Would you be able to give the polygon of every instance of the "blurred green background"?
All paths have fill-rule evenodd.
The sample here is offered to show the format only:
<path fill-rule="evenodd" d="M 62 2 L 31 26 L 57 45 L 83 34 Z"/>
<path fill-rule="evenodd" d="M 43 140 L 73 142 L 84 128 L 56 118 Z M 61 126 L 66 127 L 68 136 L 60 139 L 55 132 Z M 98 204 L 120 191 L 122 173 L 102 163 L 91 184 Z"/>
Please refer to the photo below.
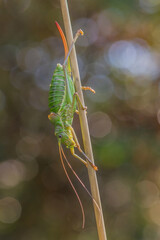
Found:
<path fill-rule="evenodd" d="M 160 119 L 160 50 L 160 0 L 70 0 L 69 5 L 72 23 L 74 32 L 81 27 L 86 34 L 77 41 L 76 46 L 81 76 L 83 85 L 88 85 L 96 89 L 96 96 L 89 93 L 84 93 L 88 114 L 89 125 L 95 159 L 99 169 L 97 173 L 101 195 L 107 232 L 109 240 L 160 240 L 160 133 L 159 129 Z M 0 240 L 51 240 L 55 239 L 78 240 L 98 240 L 95 222 L 92 201 L 71 173 L 70 174 L 83 203 L 86 214 L 86 222 L 85 229 L 81 230 L 82 218 L 80 208 L 74 193 L 69 184 L 61 165 L 58 151 L 57 140 L 54 135 L 54 128 L 50 123 L 47 117 L 49 113 L 48 104 L 48 94 L 49 86 L 54 69 L 58 62 L 63 63 L 64 52 L 61 40 L 55 25 L 54 20 L 58 21 L 63 29 L 63 24 L 59 0 L 1 0 L 0 5 L 0 130 Z M 87 171 L 84 166 L 70 155 L 69 151 L 65 149 L 65 153 L 75 169 L 88 188 L 89 186 Z M 82 143 L 78 117 L 76 114 L 73 125 L 80 141 Z"/>

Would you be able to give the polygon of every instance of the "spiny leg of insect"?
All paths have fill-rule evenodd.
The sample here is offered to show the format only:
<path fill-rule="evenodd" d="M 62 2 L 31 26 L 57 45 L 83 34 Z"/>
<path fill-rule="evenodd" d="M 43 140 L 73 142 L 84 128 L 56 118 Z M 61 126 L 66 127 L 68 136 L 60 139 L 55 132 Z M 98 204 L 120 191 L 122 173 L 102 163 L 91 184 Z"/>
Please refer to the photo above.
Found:
<path fill-rule="evenodd" d="M 81 86 L 82 90 L 88 90 L 95 94 L 95 90 L 88 86 L 82 86 L 82 88 Z"/>
<path fill-rule="evenodd" d="M 80 87 L 84 90 L 88 90 L 95 94 L 95 90 L 90 87 L 86 86 L 85 86 Z M 83 110 L 86 110 L 87 108 L 88 107 L 84 107 L 81 101 L 80 100 L 80 99 L 77 93 L 74 94 L 76 94 L 79 101 L 80 101 L 80 105 L 81 105 Z M 79 115 L 79 111 L 78 110 L 74 111 Z"/>
<path fill-rule="evenodd" d="M 73 96 L 73 99 L 72 106 L 74 106 L 75 99 L 76 97 L 82 109 L 83 110 L 87 110 L 87 107 L 85 106 L 83 106 L 83 104 L 77 92 L 75 92 Z"/>
<path fill-rule="evenodd" d="M 78 141 L 77 137 L 73 128 L 70 126 L 70 129 L 73 136 L 73 138 L 75 142 L 76 146 L 80 152 L 82 151 L 80 147 L 80 145 Z M 76 154 L 75 155 L 74 148 L 74 147 L 70 149 L 71 153 L 74 157 L 78 159 L 84 164 L 85 164 L 86 168 L 87 166 L 87 162 L 80 157 Z"/>
<path fill-rule="evenodd" d="M 81 153 L 86 157 L 89 163 L 92 167 L 93 169 L 97 171 L 98 170 L 97 166 L 95 166 L 87 156 L 82 150 L 79 143 L 75 132 L 73 128 L 72 127 L 71 125 L 70 128 L 70 129 L 74 140 L 76 144 L 76 146 Z M 75 156 L 76 158 L 78 156 L 78 160 L 80 157 L 78 155 Z M 84 161 L 82 158 L 80 159 Z"/>
<path fill-rule="evenodd" d="M 80 157 L 76 154 L 75 155 L 74 148 L 75 147 L 71 148 L 70 149 L 71 153 L 74 157 L 78 159 L 84 164 L 85 164 L 86 168 L 87 166 L 87 162 Z"/>
<path fill-rule="evenodd" d="M 72 126 L 70 126 L 70 129 L 74 140 L 76 144 L 76 146 L 80 152 L 82 151 L 80 147 L 80 145 L 78 139 L 74 130 Z"/>
<path fill-rule="evenodd" d="M 66 81 L 66 88 L 67 94 L 70 100 L 70 104 L 72 101 L 72 112 L 74 108 L 75 98 L 77 98 L 77 100 L 79 103 L 82 109 L 83 110 L 87 110 L 87 107 L 85 106 L 83 106 L 83 104 L 77 92 L 74 93 L 73 98 L 73 102 L 72 99 L 71 93 L 69 88 L 68 79 L 66 71 L 66 67 L 63 65 L 64 74 Z"/>
<path fill-rule="evenodd" d="M 80 35 L 84 35 L 83 31 L 80 29 L 79 29 L 76 34 L 72 42 L 71 46 L 65 59 L 63 65 L 66 66 L 66 64 L 70 55 L 71 52 L 73 48 L 75 43 Z"/>

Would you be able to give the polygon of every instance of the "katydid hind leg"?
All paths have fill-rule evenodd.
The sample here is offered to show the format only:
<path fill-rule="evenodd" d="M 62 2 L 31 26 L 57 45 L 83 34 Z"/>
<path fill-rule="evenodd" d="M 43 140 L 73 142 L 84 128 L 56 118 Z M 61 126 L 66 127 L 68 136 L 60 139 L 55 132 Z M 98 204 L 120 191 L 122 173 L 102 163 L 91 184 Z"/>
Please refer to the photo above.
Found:
<path fill-rule="evenodd" d="M 71 52 L 75 44 L 75 43 L 77 40 L 79 36 L 84 34 L 82 30 L 80 29 L 79 29 L 76 34 L 73 40 L 67 55 L 64 61 L 63 65 L 66 65 Z"/>

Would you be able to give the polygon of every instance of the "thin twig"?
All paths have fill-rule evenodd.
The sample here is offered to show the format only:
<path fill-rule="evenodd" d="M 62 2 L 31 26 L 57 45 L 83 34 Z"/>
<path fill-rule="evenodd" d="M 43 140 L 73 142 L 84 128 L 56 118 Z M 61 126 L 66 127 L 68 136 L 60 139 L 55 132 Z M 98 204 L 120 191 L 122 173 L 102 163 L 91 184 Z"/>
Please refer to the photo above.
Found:
<path fill-rule="evenodd" d="M 94 203 L 93 203 L 95 214 L 99 239 L 100 240 L 107 240 L 104 221 L 103 217 L 103 213 L 101 203 L 97 178 L 95 170 L 88 164 L 88 171 L 91 189 L 92 195 L 95 200 L 99 206 L 100 210 L 99 212 L 99 210 Z M 81 110 L 80 106 L 79 108 L 79 113 L 81 129 L 85 152 L 86 154 L 92 161 L 94 164 L 94 161 L 92 149 L 89 132 L 88 123 L 85 111 Z M 83 94 L 81 88 L 81 83 L 78 65 L 75 48 L 74 46 L 70 56 L 71 61 L 72 71 L 75 83 L 76 91 L 77 91 L 79 95 L 83 105 L 85 105 L 84 102 Z M 73 36 L 70 18 L 67 0 L 60 0 L 63 18 L 65 29 L 67 40 L 69 47 L 71 46 L 73 40 Z"/>

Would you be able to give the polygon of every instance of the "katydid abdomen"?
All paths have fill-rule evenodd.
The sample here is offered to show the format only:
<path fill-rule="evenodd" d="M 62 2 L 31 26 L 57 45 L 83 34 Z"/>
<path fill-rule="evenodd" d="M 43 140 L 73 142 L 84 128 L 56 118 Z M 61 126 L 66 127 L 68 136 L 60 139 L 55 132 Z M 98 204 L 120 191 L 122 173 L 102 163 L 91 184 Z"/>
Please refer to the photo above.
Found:
<path fill-rule="evenodd" d="M 50 112 L 52 112 L 57 113 L 61 115 L 66 108 L 67 103 L 68 104 L 72 104 L 73 100 L 73 96 L 75 92 L 75 91 L 72 79 L 71 78 L 69 75 L 67 76 L 71 93 L 71 103 L 68 103 L 67 101 L 66 88 L 66 82 L 64 74 L 63 66 L 61 64 L 57 64 L 57 66 L 55 70 L 51 81 L 49 93 L 49 104 Z M 74 105 L 74 111 L 76 107 L 76 102 Z M 70 124 L 72 124 L 71 122 Z M 73 116 L 72 117 L 73 119 Z"/>
<path fill-rule="evenodd" d="M 57 64 L 57 66 L 54 72 L 50 86 L 49 97 L 49 106 L 51 114 L 49 115 L 50 121 L 54 124 L 55 128 L 55 134 L 57 138 L 61 139 L 61 142 L 66 145 L 67 148 L 71 148 L 76 146 L 73 139 L 71 132 L 69 128 L 72 124 L 73 120 L 73 116 L 76 109 L 76 100 L 73 101 L 73 98 L 75 91 L 74 87 L 73 82 L 70 76 L 66 73 L 71 96 L 68 100 L 68 97 L 66 89 L 66 81 L 64 73 L 63 67 L 61 64 Z"/>

